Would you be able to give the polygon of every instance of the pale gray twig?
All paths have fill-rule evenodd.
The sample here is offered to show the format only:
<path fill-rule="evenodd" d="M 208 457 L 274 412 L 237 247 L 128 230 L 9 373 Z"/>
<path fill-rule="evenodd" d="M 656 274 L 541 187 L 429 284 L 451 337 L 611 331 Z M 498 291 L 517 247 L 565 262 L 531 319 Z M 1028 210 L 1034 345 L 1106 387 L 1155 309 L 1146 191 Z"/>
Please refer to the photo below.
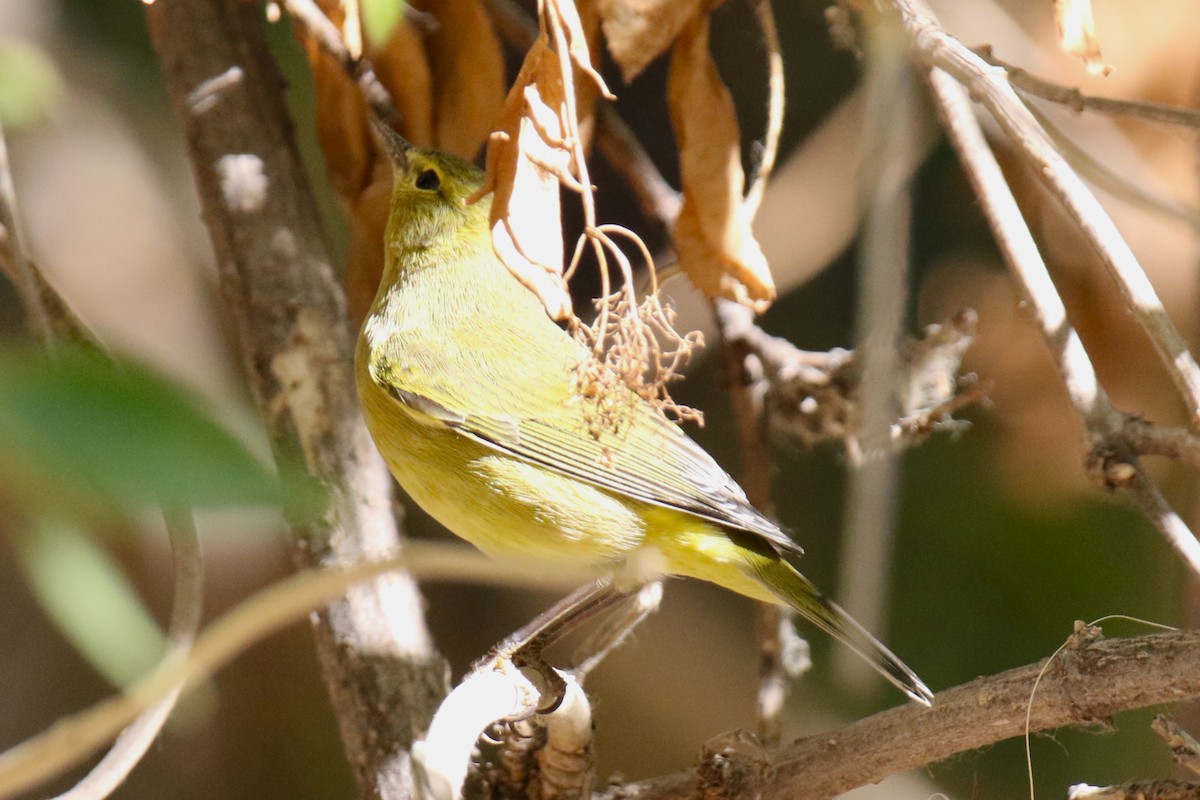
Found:
<path fill-rule="evenodd" d="M 1093 111 L 1109 115 L 1131 117 L 1147 121 L 1168 124 L 1193 129 L 1200 128 L 1200 110 L 1149 101 L 1134 101 L 1086 94 L 1076 87 L 1068 87 L 1039 77 L 1022 68 L 996 57 L 990 44 L 974 48 L 977 54 L 988 63 L 1004 70 L 1008 79 L 1016 89 L 1023 93 L 1065 106 L 1077 112 Z"/>
<path fill-rule="evenodd" d="M 929 77 L 946 128 L 1006 260 L 1024 294 L 1030 299 L 1033 316 L 1048 346 L 1072 404 L 1083 423 L 1090 448 L 1088 463 L 1089 473 L 1103 486 L 1122 489 L 1126 499 L 1153 523 L 1193 569 L 1200 573 L 1200 543 L 1145 473 L 1124 436 L 1125 417 L 1113 408 L 1097 379 L 1093 365 L 1067 315 L 1066 310 L 1008 184 L 985 139 L 965 89 L 950 75 L 935 67 Z"/>
<path fill-rule="evenodd" d="M 946 72 L 961 84 L 970 87 L 971 95 L 987 110 L 1033 168 L 1033 172 L 1059 201 L 1093 248 L 1117 284 L 1130 312 L 1148 335 L 1187 408 L 1191 425 L 1200 425 L 1200 369 L 1181 334 L 1166 313 L 1144 270 L 1104 209 L 1055 146 L 1008 81 L 1004 70 L 990 64 L 942 29 L 923 0 L 877 0 L 899 12 L 916 56 L 932 67 Z"/>

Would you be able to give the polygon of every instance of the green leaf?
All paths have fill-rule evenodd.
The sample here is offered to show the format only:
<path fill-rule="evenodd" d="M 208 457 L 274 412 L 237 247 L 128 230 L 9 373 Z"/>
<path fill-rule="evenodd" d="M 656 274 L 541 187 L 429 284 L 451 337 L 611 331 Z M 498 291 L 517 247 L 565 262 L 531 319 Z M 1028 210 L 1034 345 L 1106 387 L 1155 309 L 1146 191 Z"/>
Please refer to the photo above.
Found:
<path fill-rule="evenodd" d="M 109 555 L 72 523 L 46 515 L 38 518 L 29 532 L 14 537 L 21 563 L 27 571 L 32 589 L 49 617 L 96 670 L 115 686 L 125 687 L 142 675 L 160 659 L 165 648 L 165 639 L 157 624 L 145 609 L 125 576 Z"/>
<path fill-rule="evenodd" d="M 68 500 L 97 501 L 135 508 L 148 505 L 205 507 L 281 503 L 284 496 L 276 476 L 206 412 L 189 393 L 143 368 L 131 365 L 113 366 L 100 359 L 65 350 L 54 363 L 29 352 L 0 352 L 0 473 L 27 498 L 43 504 Z"/>

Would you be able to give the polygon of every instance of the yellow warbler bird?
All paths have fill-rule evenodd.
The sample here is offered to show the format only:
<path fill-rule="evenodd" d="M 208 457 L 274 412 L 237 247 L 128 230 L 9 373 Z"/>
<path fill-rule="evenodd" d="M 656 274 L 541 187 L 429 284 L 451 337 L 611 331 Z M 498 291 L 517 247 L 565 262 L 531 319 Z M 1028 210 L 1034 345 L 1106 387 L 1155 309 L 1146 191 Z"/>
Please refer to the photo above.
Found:
<path fill-rule="evenodd" d="M 384 275 L 357 344 L 355 377 L 366 422 L 393 474 L 411 497 L 450 530 L 490 555 L 527 557 L 548 564 L 610 565 L 616 572 L 626 562 L 652 563 L 663 573 L 704 579 L 758 600 L 787 605 L 858 652 L 909 696 L 928 705 L 933 694 L 910 669 L 819 591 L 784 559 L 801 553 L 797 545 L 749 503 L 741 489 L 704 450 L 631 391 L 618 398 L 627 412 L 619 429 L 594 436 L 588 424 L 586 403 L 574 395 L 573 371 L 585 353 L 579 344 L 547 317 L 539 301 L 494 255 L 489 228 L 489 201 L 464 203 L 482 184 L 483 172 L 456 157 L 413 147 L 388 130 L 382 133 L 394 164 L 395 179 L 386 234 Z"/>

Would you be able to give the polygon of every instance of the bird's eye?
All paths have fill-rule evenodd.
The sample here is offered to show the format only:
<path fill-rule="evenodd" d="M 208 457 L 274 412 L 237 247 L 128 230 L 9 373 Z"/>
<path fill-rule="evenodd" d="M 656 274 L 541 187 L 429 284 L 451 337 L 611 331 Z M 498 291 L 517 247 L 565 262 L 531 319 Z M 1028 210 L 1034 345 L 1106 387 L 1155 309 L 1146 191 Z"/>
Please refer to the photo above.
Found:
<path fill-rule="evenodd" d="M 415 185 L 418 189 L 426 191 L 435 191 L 440 188 L 441 180 L 436 170 L 428 169 L 419 173 L 416 179 Z"/>

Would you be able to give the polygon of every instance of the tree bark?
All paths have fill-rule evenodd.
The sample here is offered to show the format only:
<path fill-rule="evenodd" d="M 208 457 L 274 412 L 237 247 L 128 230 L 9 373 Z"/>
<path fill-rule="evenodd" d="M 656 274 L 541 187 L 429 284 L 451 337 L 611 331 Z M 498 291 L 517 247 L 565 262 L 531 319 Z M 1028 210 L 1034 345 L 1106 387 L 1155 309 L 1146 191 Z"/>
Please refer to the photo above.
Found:
<path fill-rule="evenodd" d="M 245 370 L 268 432 L 279 469 L 293 486 L 305 487 L 320 501 L 289 509 L 298 563 L 325 567 L 392 555 L 401 544 L 390 502 L 390 479 L 358 415 L 351 366 L 352 343 L 343 295 L 328 256 L 311 188 L 297 153 L 284 101 L 284 84 L 265 43 L 261 5 L 231 0 L 157 0 L 146 13 L 170 98 L 182 125 L 218 265 L 222 291 L 237 329 Z M 317 652 L 361 798 L 398 799 L 413 795 L 410 744 L 424 729 L 446 688 L 446 669 L 425 628 L 420 595 L 410 577 L 393 573 L 355 590 L 313 618 Z"/>

